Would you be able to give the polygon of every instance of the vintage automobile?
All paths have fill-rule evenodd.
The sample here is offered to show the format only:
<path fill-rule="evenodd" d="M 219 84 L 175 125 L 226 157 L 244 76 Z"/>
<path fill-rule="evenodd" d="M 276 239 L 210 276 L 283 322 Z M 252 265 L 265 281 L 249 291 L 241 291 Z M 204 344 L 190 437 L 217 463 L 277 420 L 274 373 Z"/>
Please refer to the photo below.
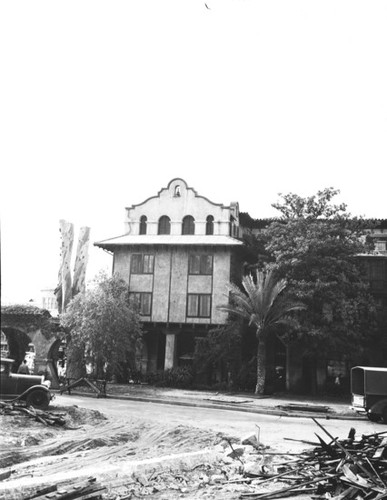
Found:
<path fill-rule="evenodd" d="M 11 370 L 14 360 L 7 358 L 1 358 L 0 363 L 0 400 L 24 401 L 29 406 L 43 410 L 47 409 L 53 396 L 50 391 L 50 381 L 45 380 L 44 376 L 38 375 L 29 375 L 16 373 L 12 373 Z"/>
<path fill-rule="evenodd" d="M 387 368 L 375 367 L 356 366 L 351 369 L 351 381 L 352 403 L 352 407 L 356 412 L 366 414 L 370 421 L 387 423 Z"/>

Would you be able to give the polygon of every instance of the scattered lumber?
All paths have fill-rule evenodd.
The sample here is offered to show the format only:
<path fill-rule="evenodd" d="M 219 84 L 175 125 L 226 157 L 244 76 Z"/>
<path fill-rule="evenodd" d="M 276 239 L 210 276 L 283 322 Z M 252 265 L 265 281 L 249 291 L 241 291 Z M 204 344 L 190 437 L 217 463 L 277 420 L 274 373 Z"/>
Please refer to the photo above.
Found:
<path fill-rule="evenodd" d="M 121 421 L 92 427 L 92 433 L 81 430 L 68 436 L 61 429 L 53 439 L 35 446 L 15 447 L 0 450 L 0 462 L 3 456 L 4 469 L 0 469 L 0 483 L 6 491 L 7 483 L 32 476 L 36 479 L 14 499 L 21 500 L 123 500 L 133 498 L 157 498 L 161 495 L 172 498 L 191 494 L 193 498 L 205 489 L 212 498 L 239 498 L 247 500 L 269 500 L 292 497 L 307 497 L 313 500 L 387 500 L 387 431 L 356 436 L 356 429 L 351 427 L 345 439 L 333 436 L 317 419 L 311 418 L 317 427 L 313 441 L 285 438 L 308 445 L 299 453 L 278 453 L 262 443 L 259 432 L 252 432 L 239 441 L 235 439 L 222 436 L 222 441 L 216 445 L 212 459 L 196 464 L 181 465 L 180 459 L 172 466 L 170 462 L 139 469 L 131 469 L 131 455 L 141 455 L 141 447 L 153 445 L 153 439 L 137 442 L 137 437 L 132 434 L 133 429 L 123 430 Z M 25 415 L 47 425 L 57 425 L 47 421 L 64 418 L 60 414 L 35 410 L 17 403 L 13 404 L 0 404 L 0 415 Z M 107 474 L 100 466 L 89 473 L 96 477 L 81 481 L 77 472 L 93 464 L 125 463 L 129 464 L 116 475 Z M 75 471 L 66 478 L 60 472 Z M 10 500 L 11 496 L 4 496 L 0 499 Z"/>
<path fill-rule="evenodd" d="M 54 485 L 43 488 L 45 489 L 40 490 L 33 494 L 25 497 L 23 500 L 99 500 L 103 498 L 102 494 L 106 492 L 106 487 L 96 482 L 96 478 L 89 478 L 88 480 L 70 485 Z"/>
<path fill-rule="evenodd" d="M 308 404 L 301 403 L 295 404 L 297 403 L 288 403 L 290 404 L 282 405 L 278 405 L 278 408 L 289 411 L 296 411 L 322 413 L 328 413 L 332 410 L 327 406 L 321 405 L 314 405 L 307 403 Z"/>
<path fill-rule="evenodd" d="M 352 427 L 346 439 L 339 439 L 331 435 L 329 431 L 313 417 L 312 419 L 330 440 L 329 442 L 321 436 L 316 433 L 319 443 L 315 448 L 304 453 L 296 463 L 285 464 L 285 470 L 279 474 L 273 474 L 269 477 L 262 475 L 263 479 L 254 483 L 260 490 L 250 493 L 242 493 L 239 498 L 253 500 L 269 500 L 307 493 L 314 500 L 324 500 L 328 498 L 332 500 L 378 500 L 387 499 L 387 431 L 362 436 L 356 439 L 356 430 Z M 278 480 L 283 487 L 277 489 L 263 490 L 271 481 L 273 486 Z"/>
<path fill-rule="evenodd" d="M 56 425 L 61 426 L 65 425 L 66 421 L 63 414 L 55 412 L 39 410 L 31 406 L 27 406 L 24 402 L 4 402 L 0 401 L 0 415 L 25 415 L 45 425 L 55 426 Z"/>

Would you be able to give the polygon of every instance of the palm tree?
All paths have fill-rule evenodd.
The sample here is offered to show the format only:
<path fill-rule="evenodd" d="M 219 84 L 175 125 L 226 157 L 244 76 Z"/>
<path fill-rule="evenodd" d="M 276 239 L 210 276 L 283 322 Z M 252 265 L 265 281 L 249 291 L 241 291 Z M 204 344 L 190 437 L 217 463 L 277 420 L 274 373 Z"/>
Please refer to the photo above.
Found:
<path fill-rule="evenodd" d="M 285 279 L 276 279 L 272 270 L 266 272 L 262 271 L 257 271 L 253 274 L 247 275 L 242 278 L 242 289 L 231 282 L 229 286 L 231 294 L 231 299 L 230 304 L 218 307 L 219 309 L 229 312 L 243 319 L 248 321 L 249 326 L 254 325 L 256 329 L 256 336 L 258 341 L 257 352 L 257 378 L 255 394 L 264 394 L 266 375 L 266 341 L 270 332 L 277 325 L 291 322 L 288 313 L 306 308 L 303 304 L 294 301 L 286 296 L 282 293 L 288 285 Z"/>

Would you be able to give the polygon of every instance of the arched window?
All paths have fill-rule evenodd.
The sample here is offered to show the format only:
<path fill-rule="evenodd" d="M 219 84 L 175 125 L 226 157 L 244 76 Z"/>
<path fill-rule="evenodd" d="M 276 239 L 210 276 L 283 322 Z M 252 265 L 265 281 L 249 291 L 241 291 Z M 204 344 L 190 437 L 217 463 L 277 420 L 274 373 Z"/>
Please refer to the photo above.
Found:
<path fill-rule="evenodd" d="M 140 219 L 140 230 L 139 234 L 141 235 L 145 235 L 147 232 L 147 218 L 144 214 Z"/>
<path fill-rule="evenodd" d="M 229 229 L 229 235 L 232 236 L 233 236 L 234 224 L 234 219 L 232 215 L 230 216 Z"/>
<path fill-rule="evenodd" d="M 161 216 L 158 223 L 158 233 L 159 235 L 170 234 L 170 218 L 167 216 Z"/>
<path fill-rule="evenodd" d="M 195 222 L 193 217 L 189 215 L 183 218 L 182 227 L 182 234 L 185 235 L 191 235 L 195 234 Z"/>
<path fill-rule="evenodd" d="M 206 219 L 206 235 L 213 235 L 214 233 L 214 218 L 212 215 L 208 215 Z"/>

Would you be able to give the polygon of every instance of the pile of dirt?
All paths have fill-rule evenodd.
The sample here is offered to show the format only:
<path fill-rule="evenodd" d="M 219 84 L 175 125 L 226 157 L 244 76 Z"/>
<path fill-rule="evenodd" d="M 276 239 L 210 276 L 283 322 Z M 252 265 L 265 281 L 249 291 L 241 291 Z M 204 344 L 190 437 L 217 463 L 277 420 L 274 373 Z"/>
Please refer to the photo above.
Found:
<path fill-rule="evenodd" d="M 60 427 L 48 426 L 23 415 L 0 415 L 0 425 L 3 431 L 0 437 L 0 499 L 8 498 L 10 490 L 18 498 L 45 485 L 56 484 L 60 485 L 71 484 L 84 474 L 103 477 L 108 487 L 103 499 L 117 499 L 130 495 L 170 498 L 207 487 L 216 480 L 211 479 L 212 475 L 218 475 L 222 472 L 200 458 L 202 451 L 215 446 L 225 437 L 221 434 L 188 426 L 127 418 L 123 420 L 106 418 L 101 412 L 73 406 L 55 406 L 51 410 L 65 418 L 66 424 Z M 121 484 L 115 484 L 113 478 L 121 477 Z"/>
<path fill-rule="evenodd" d="M 55 413 L 62 413 L 66 421 L 66 427 L 71 428 L 76 426 L 88 424 L 93 425 L 98 425 L 102 421 L 106 421 L 107 417 L 97 410 L 93 410 L 89 409 L 81 408 L 76 405 L 71 406 L 64 406 L 66 407 L 56 406 L 55 409 Z"/>
<path fill-rule="evenodd" d="M 243 471 L 248 463 L 256 464 L 265 458 L 261 451 L 248 444 L 243 446 L 239 440 L 220 433 L 187 425 L 176 425 L 164 419 L 159 421 L 126 417 L 108 419 L 99 411 L 71 406 L 55 406 L 52 411 L 63 414 L 67 424 L 60 427 L 51 427 L 20 415 L 4 415 L 0 417 L 0 424 L 6 426 L 0 437 L 0 500 L 22 500 L 43 487 L 52 486 L 62 489 L 93 476 L 105 488 L 100 500 L 117 500 L 133 498 L 150 498 L 158 500 L 173 500 L 178 498 L 197 499 L 201 498 L 230 500 L 236 498 L 242 493 L 253 493 L 261 480 L 244 476 Z M 292 457 L 280 456 L 280 460 L 288 462 Z M 281 484 L 277 482 L 273 487 L 277 487 Z"/>
<path fill-rule="evenodd" d="M 89 410 L 75 406 L 63 407 L 55 407 L 55 414 L 61 414 L 65 420 L 65 425 L 61 427 L 49 426 L 45 426 L 40 422 L 30 418 L 26 415 L 21 413 L 9 415 L 6 414 L 0 415 L 0 426 L 1 430 L 0 441 L 0 468 L 4 468 L 25 461 L 25 455 L 29 455 L 28 450 L 38 450 L 41 445 L 48 442 L 62 439 L 66 432 L 81 429 L 86 425 L 93 426 L 107 420 L 103 414 L 95 410 Z"/>

